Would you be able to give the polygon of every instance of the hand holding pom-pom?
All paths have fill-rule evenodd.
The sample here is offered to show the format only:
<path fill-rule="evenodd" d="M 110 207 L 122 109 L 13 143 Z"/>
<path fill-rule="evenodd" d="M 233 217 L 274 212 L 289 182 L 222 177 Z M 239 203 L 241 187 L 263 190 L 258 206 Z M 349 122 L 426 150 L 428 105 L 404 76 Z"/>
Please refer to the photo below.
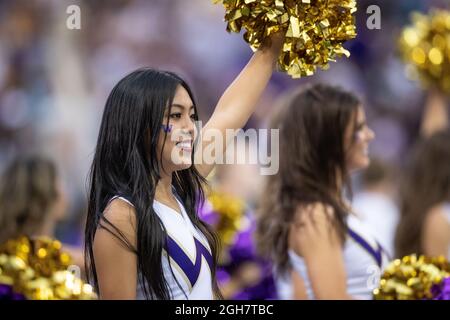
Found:
<path fill-rule="evenodd" d="M 349 57 L 350 53 L 341 46 L 346 41 L 352 39 L 356 36 L 355 20 L 353 14 L 356 10 L 356 0 L 248 0 L 212 0 L 216 3 L 222 3 L 226 9 L 225 18 L 227 25 L 227 31 L 239 33 L 242 29 L 246 31 L 243 37 L 253 50 L 258 50 L 268 37 L 277 32 L 283 32 L 285 36 L 283 43 L 283 47 L 278 59 L 279 70 L 285 72 L 295 78 L 312 75 L 318 66 L 327 70 L 329 61 L 335 61 L 335 57 L 345 55 Z"/>

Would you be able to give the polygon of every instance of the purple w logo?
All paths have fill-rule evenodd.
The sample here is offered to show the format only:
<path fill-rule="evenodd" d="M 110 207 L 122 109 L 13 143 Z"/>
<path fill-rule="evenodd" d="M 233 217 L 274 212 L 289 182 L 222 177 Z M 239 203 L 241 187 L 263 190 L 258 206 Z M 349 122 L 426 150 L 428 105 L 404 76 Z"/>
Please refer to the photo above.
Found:
<path fill-rule="evenodd" d="M 201 267 L 201 259 L 203 255 L 208 264 L 211 271 L 213 268 L 213 259 L 211 254 L 207 248 L 195 237 L 193 237 L 195 242 L 196 250 L 196 259 L 194 265 L 188 255 L 185 252 L 169 235 L 167 238 L 167 248 L 168 254 L 178 265 L 188 278 L 191 285 L 193 287 L 198 279 L 200 273 Z"/>

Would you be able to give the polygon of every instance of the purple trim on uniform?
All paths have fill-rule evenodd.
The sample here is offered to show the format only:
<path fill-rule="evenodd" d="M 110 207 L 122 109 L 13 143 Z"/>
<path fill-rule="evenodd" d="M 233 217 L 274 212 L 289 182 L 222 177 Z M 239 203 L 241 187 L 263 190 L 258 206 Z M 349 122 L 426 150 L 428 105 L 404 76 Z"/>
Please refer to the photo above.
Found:
<path fill-rule="evenodd" d="M 377 246 L 377 250 L 376 250 L 364 239 L 354 231 L 350 228 L 348 228 L 348 232 L 351 237 L 352 238 L 366 250 L 375 260 L 380 268 L 382 267 L 382 249 L 378 242 L 376 242 Z"/>
<path fill-rule="evenodd" d="M 200 273 L 201 267 L 201 257 L 203 256 L 207 262 L 209 266 L 210 270 L 213 270 L 213 259 L 211 254 L 207 248 L 197 239 L 193 236 L 196 248 L 196 260 L 194 265 L 190 258 L 178 244 L 169 236 L 167 236 L 167 250 L 169 255 L 178 265 L 188 278 L 191 285 L 193 287 L 198 279 Z"/>

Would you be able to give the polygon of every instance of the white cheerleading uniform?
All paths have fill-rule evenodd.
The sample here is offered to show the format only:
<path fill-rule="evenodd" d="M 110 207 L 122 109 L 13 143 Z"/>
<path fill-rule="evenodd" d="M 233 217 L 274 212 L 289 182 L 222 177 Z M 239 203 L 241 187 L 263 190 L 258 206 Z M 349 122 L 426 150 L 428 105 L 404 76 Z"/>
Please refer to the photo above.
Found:
<path fill-rule="evenodd" d="M 347 292 L 349 295 L 357 299 L 372 299 L 372 290 L 378 287 L 382 271 L 390 260 L 386 253 L 371 235 L 369 230 L 355 215 L 348 215 L 347 222 L 349 230 L 343 249 L 343 255 L 346 274 Z M 308 299 L 315 299 L 314 293 L 307 272 L 307 267 L 303 258 L 296 254 L 293 250 L 289 250 L 289 260 L 292 267 L 303 279 Z M 276 279 L 278 293 L 281 299 L 293 299 L 293 289 L 290 274 L 277 274 Z M 333 272 L 332 265 L 329 272 Z"/>
<path fill-rule="evenodd" d="M 163 249 L 162 260 L 162 265 L 164 276 L 168 284 L 171 299 L 178 300 L 210 300 L 214 299 L 212 284 L 211 270 L 213 266 L 213 258 L 206 237 L 194 226 L 186 212 L 182 203 L 177 199 L 181 214 L 173 209 L 155 200 L 154 199 L 153 208 L 167 231 L 167 249 Z M 145 299 L 144 291 L 138 275 L 137 291 L 136 297 L 139 301 Z M 123 197 L 115 196 L 111 200 L 118 198 L 133 206 L 132 203 Z"/>

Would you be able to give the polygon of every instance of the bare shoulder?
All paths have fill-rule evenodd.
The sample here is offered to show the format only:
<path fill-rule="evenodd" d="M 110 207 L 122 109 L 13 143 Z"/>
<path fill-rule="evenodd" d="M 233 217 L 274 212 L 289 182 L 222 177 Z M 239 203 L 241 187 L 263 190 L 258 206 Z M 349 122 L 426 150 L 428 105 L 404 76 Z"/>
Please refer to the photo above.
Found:
<path fill-rule="evenodd" d="M 135 208 L 129 203 L 120 198 L 115 198 L 117 199 L 112 200 L 109 204 L 105 209 L 103 214 L 105 218 L 111 222 L 119 225 L 125 227 L 131 227 L 135 228 L 136 224 L 136 215 Z"/>
<path fill-rule="evenodd" d="M 331 250 L 340 250 L 340 241 L 334 219 L 335 213 L 331 206 L 318 202 L 308 205 L 299 205 L 296 210 L 294 220 L 291 226 L 289 234 L 289 246 L 301 256 L 305 257 L 311 254 L 315 255 L 319 252 L 328 252 Z"/>
<path fill-rule="evenodd" d="M 95 239 L 97 244 L 111 241 L 111 238 L 117 238 L 119 239 L 124 237 L 126 241 L 135 246 L 136 242 L 136 215 L 135 208 L 127 202 L 119 198 L 118 198 L 111 201 L 105 209 L 103 213 L 104 220 L 100 221 L 100 225 L 97 230 Z"/>
<path fill-rule="evenodd" d="M 433 207 L 429 210 L 425 218 L 424 225 L 426 229 L 434 230 L 438 229 L 442 229 L 449 226 L 449 222 L 446 216 L 445 215 L 445 211 L 444 206 L 441 204 Z"/>
<path fill-rule="evenodd" d="M 448 246 L 450 243 L 450 224 L 445 214 L 443 205 L 437 205 L 429 210 L 425 218 L 423 228 L 423 246 L 426 254 L 431 255 L 436 255 L 447 254 Z"/>

